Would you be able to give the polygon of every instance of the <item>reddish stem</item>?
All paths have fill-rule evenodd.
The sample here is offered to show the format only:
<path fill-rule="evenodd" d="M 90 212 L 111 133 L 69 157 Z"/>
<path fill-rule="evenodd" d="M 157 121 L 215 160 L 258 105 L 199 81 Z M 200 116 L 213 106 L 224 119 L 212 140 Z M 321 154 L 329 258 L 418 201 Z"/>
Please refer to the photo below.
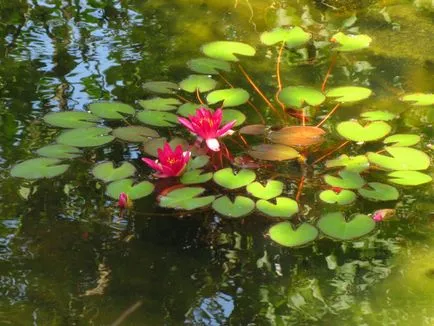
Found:
<path fill-rule="evenodd" d="M 295 198 L 297 202 L 298 202 L 301 196 L 303 187 L 304 186 L 305 176 L 302 176 L 299 184 L 297 194 L 296 193 L 296 198 Z"/>
<path fill-rule="evenodd" d="M 332 57 L 330 65 L 325 77 L 325 78 L 322 84 L 321 91 L 324 92 L 326 87 L 327 82 L 331 74 L 333 68 L 336 63 L 338 52 L 336 52 Z"/>
<path fill-rule="evenodd" d="M 337 103 L 335 107 L 328 113 L 320 123 L 316 125 L 317 128 L 321 127 L 330 117 L 340 106 L 340 103 Z"/>
<path fill-rule="evenodd" d="M 329 156 L 345 146 L 350 143 L 350 141 L 346 141 L 344 142 L 334 149 L 328 152 L 322 156 L 312 163 L 314 165 L 320 162 Z"/>

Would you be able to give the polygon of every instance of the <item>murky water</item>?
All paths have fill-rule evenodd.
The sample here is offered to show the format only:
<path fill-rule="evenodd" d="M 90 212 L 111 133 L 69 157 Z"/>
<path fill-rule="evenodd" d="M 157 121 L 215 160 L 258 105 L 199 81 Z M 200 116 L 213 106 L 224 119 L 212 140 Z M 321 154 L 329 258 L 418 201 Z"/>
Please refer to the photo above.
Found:
<path fill-rule="evenodd" d="M 362 240 L 345 244 L 323 239 L 308 248 L 286 249 L 273 244 L 262 236 L 268 223 L 262 218 L 251 217 L 244 223 L 222 221 L 211 214 L 189 217 L 149 214 L 149 201 L 141 200 L 126 224 L 117 224 L 114 204 L 103 195 L 104 191 L 88 172 L 94 162 L 107 158 L 115 160 L 136 160 L 140 154 L 134 147 L 127 152 L 119 143 L 90 153 L 62 177 L 32 183 L 9 177 L 9 170 L 16 162 L 32 157 L 34 151 L 50 141 L 58 131 L 41 122 L 41 117 L 51 111 L 82 109 L 93 100 L 113 99 L 131 103 L 146 96 L 142 86 L 146 81 L 180 79 L 187 75 L 186 60 L 199 55 L 200 45 L 213 40 L 239 40 L 257 46 L 260 33 L 277 25 L 301 25 L 314 29 L 327 24 L 338 26 L 355 14 L 357 18 L 354 28 L 373 37 L 372 49 L 336 69 L 330 84 L 349 83 L 357 76 L 357 82 L 374 90 L 376 97 L 364 105 L 401 114 L 399 129 L 423 135 L 422 147 L 433 142 L 433 108 L 411 108 L 396 99 L 403 92 L 433 92 L 434 58 L 434 8 L 431 1 L 369 0 L 278 1 L 249 0 L 158 0 L 142 1 L 90 0 L 60 1 L 0 0 L 0 178 L 0 294 L 0 325 L 110 325 L 130 310 L 122 325 L 434 325 L 434 213 L 432 184 L 402 191 L 400 200 L 396 202 L 397 218 L 381 225 L 378 232 Z M 320 84 L 330 63 L 325 58 L 319 58 L 316 66 L 283 67 L 283 79 L 293 83 Z M 248 68 L 252 75 L 266 91 L 275 86 L 273 62 L 263 52 Z M 355 112 L 340 111 L 340 118 L 355 116 Z"/>

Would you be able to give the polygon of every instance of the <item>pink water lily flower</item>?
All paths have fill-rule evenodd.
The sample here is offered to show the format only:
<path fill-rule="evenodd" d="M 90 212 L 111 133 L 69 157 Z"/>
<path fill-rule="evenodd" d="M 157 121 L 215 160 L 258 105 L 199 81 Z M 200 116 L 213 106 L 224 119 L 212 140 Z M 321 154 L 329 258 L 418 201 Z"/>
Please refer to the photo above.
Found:
<path fill-rule="evenodd" d="M 223 111 L 219 108 L 213 114 L 211 110 L 203 108 L 199 108 L 196 112 L 194 116 L 190 115 L 188 119 L 184 118 L 178 118 L 178 121 L 187 128 L 191 132 L 196 135 L 200 142 L 204 140 L 206 141 L 207 147 L 213 151 L 220 151 L 220 145 L 218 139 L 219 138 L 234 132 L 231 128 L 236 124 L 236 120 L 230 122 L 219 128 L 222 121 L 222 117 Z"/>
<path fill-rule="evenodd" d="M 183 151 L 181 145 L 176 146 L 174 152 L 168 143 L 166 142 L 163 147 L 158 149 L 158 158 L 156 161 L 146 158 L 142 158 L 142 161 L 153 169 L 157 171 L 156 176 L 160 178 L 165 178 L 179 176 L 183 173 L 189 161 L 191 154 L 189 151 Z"/>

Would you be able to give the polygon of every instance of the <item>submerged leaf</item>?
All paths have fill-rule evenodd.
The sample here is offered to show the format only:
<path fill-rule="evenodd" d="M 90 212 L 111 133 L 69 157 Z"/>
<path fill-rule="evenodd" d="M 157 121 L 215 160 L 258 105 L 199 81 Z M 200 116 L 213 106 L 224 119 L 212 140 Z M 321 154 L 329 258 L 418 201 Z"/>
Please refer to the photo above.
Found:
<path fill-rule="evenodd" d="M 236 196 L 233 202 L 230 200 L 228 196 L 224 196 L 217 199 L 213 202 L 212 207 L 216 212 L 227 217 L 234 218 L 239 218 L 245 216 L 249 214 L 254 210 L 255 206 L 254 201 L 247 197 L 241 196 Z"/>
<path fill-rule="evenodd" d="M 79 128 L 65 131 L 57 137 L 57 143 L 78 147 L 89 147 L 100 146 L 108 143 L 114 140 L 115 137 L 109 134 L 112 130 L 111 128 L 103 127 L 91 127 L 87 128 Z"/>
<path fill-rule="evenodd" d="M 145 110 L 160 111 L 171 111 L 176 109 L 178 105 L 182 104 L 181 103 L 178 99 L 174 98 L 165 98 L 156 97 L 147 100 L 143 100 L 139 101 L 139 103 Z"/>
<path fill-rule="evenodd" d="M 101 180 L 105 182 L 110 182 L 118 180 L 127 178 L 132 176 L 136 173 L 136 169 L 131 163 L 127 162 L 123 162 L 121 166 L 115 168 L 113 162 L 103 162 L 98 164 L 92 169 L 92 173 L 96 178 Z"/>
<path fill-rule="evenodd" d="M 107 102 L 101 101 L 103 102 L 96 102 L 89 105 L 89 110 L 94 114 L 102 118 L 107 119 L 119 120 L 124 118 L 124 115 L 135 115 L 135 109 L 130 105 L 118 102 Z"/>
<path fill-rule="evenodd" d="M 372 218 L 366 215 L 361 214 L 357 214 L 351 217 L 349 221 L 346 220 L 344 216 L 341 212 L 335 212 L 333 213 L 329 213 L 322 216 L 317 223 L 317 227 L 327 236 L 334 239 L 341 240 L 351 240 L 359 238 L 366 235 L 370 233 L 374 230 L 376 225 Z"/>
<path fill-rule="evenodd" d="M 250 96 L 248 92 L 241 88 L 232 88 L 228 89 L 217 90 L 212 92 L 207 95 L 206 99 L 209 104 L 215 104 L 219 102 L 223 101 L 222 107 L 228 107 L 237 106 L 246 103 L 249 99 Z"/>
<path fill-rule="evenodd" d="M 123 180 L 118 180 L 110 183 L 107 187 L 106 194 L 112 198 L 118 200 L 121 193 L 125 193 L 129 199 L 133 200 L 145 197 L 149 195 L 153 192 L 154 188 L 153 184 L 147 181 L 143 181 L 134 185 L 132 179 L 121 179 Z"/>
<path fill-rule="evenodd" d="M 300 27 L 297 26 L 292 28 L 284 27 L 277 27 L 271 31 L 262 33 L 260 37 L 262 43 L 266 45 L 273 45 L 279 42 L 285 42 L 285 46 L 289 48 L 297 48 L 305 44 L 310 40 L 312 36 L 310 33 L 306 32 Z"/>
<path fill-rule="evenodd" d="M 168 94 L 174 93 L 178 88 L 178 86 L 176 83 L 165 81 L 152 81 L 144 84 L 143 83 L 143 88 L 150 91 L 155 93 Z"/>
<path fill-rule="evenodd" d="M 376 165 L 385 169 L 392 170 L 424 170 L 428 168 L 430 164 L 430 159 L 428 155 L 421 151 L 413 148 L 407 147 L 385 147 L 385 150 L 392 156 L 388 156 L 371 152 L 367 154 L 368 160 L 372 163 Z"/>
<path fill-rule="evenodd" d="M 331 41 L 339 44 L 339 47 L 336 48 L 336 50 L 344 52 L 357 51 L 369 47 L 372 40 L 368 35 L 360 34 L 362 35 L 346 35 L 340 31 L 339 33 L 332 35 Z"/>
<path fill-rule="evenodd" d="M 180 82 L 180 88 L 188 92 L 192 93 L 198 91 L 204 93 L 202 92 L 207 92 L 215 88 L 217 84 L 217 82 L 213 79 L 208 76 L 204 75 L 189 75 L 188 77 Z"/>
<path fill-rule="evenodd" d="M 248 154 L 252 157 L 256 159 L 274 161 L 278 161 L 291 160 L 300 157 L 299 152 L 292 148 L 284 145 L 266 144 L 260 144 L 262 145 L 253 146 L 251 150 L 248 151 Z"/>
<path fill-rule="evenodd" d="M 333 88 L 326 92 L 326 96 L 329 97 L 334 98 L 335 101 L 342 103 L 354 102 L 366 99 L 373 93 L 369 88 L 350 86 L 345 86 L 343 87 L 339 87 Z"/>
<path fill-rule="evenodd" d="M 192 70 L 198 73 L 207 74 L 219 74 L 219 70 L 222 70 L 228 72 L 232 69 L 229 63 L 225 61 L 209 58 L 195 58 L 197 59 L 192 59 L 187 62 L 188 67 Z"/>
<path fill-rule="evenodd" d="M 283 246 L 288 247 L 296 247 L 304 245 L 313 241 L 318 237 L 319 232 L 315 227 L 308 223 L 303 223 L 296 228 L 289 222 L 282 222 L 272 226 L 269 230 L 268 233 L 271 239 L 277 243 Z"/>
<path fill-rule="evenodd" d="M 55 177 L 64 173 L 69 168 L 69 164 L 61 164 L 61 159 L 51 158 L 36 158 L 24 161 L 13 166 L 11 170 L 11 176 L 23 178 L 32 180 L 33 179 L 50 178 Z"/>
<path fill-rule="evenodd" d="M 346 121 L 339 123 L 336 127 L 337 132 L 343 137 L 349 140 L 359 142 L 363 142 L 374 141 L 380 139 L 384 137 L 391 132 L 392 128 L 390 125 L 385 122 L 381 121 L 375 121 L 363 126 L 358 122 L 356 121 Z"/>
<path fill-rule="evenodd" d="M 240 60 L 233 54 L 238 54 L 246 56 L 254 56 L 256 52 L 255 48 L 247 44 L 239 42 L 227 41 L 218 41 L 205 44 L 202 48 L 202 52 L 209 57 L 222 60 L 228 61 L 232 61 L 236 62 Z"/>
<path fill-rule="evenodd" d="M 80 128 L 91 127 L 95 126 L 97 121 L 99 121 L 99 117 L 87 112 L 77 111 L 68 111 L 66 112 L 55 112 L 46 114 L 43 119 L 47 123 L 53 126 L 64 128 Z"/>
<path fill-rule="evenodd" d="M 36 151 L 37 154 L 43 156 L 53 158 L 66 159 L 70 159 L 75 158 L 80 156 L 82 152 L 77 148 L 72 146 L 59 144 L 55 144 L 51 145 L 45 146 Z"/>
<path fill-rule="evenodd" d="M 325 95 L 321 92 L 313 88 L 302 86 L 290 86 L 282 89 L 279 94 L 279 98 L 281 102 L 282 102 L 287 106 L 292 108 L 296 108 L 300 109 L 305 105 L 317 106 L 323 103 L 326 99 Z"/>

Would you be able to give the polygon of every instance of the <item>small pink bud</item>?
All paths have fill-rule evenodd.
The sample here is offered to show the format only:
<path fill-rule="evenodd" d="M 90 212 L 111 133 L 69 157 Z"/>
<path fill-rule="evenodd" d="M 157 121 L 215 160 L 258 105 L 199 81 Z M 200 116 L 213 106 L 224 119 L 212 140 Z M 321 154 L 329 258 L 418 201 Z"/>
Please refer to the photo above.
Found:
<path fill-rule="evenodd" d="M 389 218 L 395 214 L 395 209 L 382 209 L 375 211 L 372 215 L 372 219 L 376 222 L 380 222 L 388 218 Z"/>
<path fill-rule="evenodd" d="M 122 209 L 127 209 L 131 207 L 132 205 L 131 201 L 126 193 L 122 192 L 119 197 L 118 204 L 118 206 Z"/>

